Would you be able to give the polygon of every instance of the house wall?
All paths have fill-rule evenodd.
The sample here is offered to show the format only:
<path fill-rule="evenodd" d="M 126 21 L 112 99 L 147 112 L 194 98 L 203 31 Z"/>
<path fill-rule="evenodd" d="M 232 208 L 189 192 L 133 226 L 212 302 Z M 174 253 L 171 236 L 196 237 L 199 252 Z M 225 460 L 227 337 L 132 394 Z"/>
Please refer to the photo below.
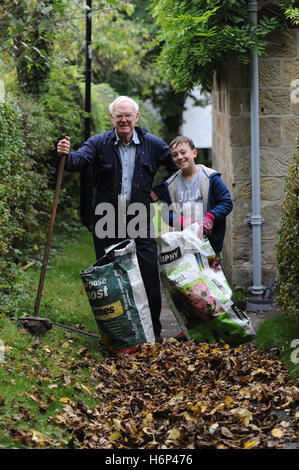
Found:
<path fill-rule="evenodd" d="M 265 286 L 276 276 L 276 246 L 281 209 L 284 198 L 285 179 L 295 150 L 299 127 L 299 29 L 290 31 L 289 40 L 283 40 L 281 34 L 273 35 L 265 57 L 259 58 L 260 168 L 261 214 L 264 220 L 261 231 L 262 241 L 262 281 Z M 228 59 L 226 68 L 226 72 L 214 77 L 212 96 L 213 119 L 212 156 L 213 167 L 219 170 L 231 193 L 234 204 L 234 209 L 227 219 L 227 229 L 223 252 L 225 273 L 233 286 L 242 285 L 249 288 L 252 284 L 252 242 L 251 225 L 246 221 L 251 215 L 251 148 L 250 125 L 250 78 L 249 65 L 245 65 L 233 59 Z"/>

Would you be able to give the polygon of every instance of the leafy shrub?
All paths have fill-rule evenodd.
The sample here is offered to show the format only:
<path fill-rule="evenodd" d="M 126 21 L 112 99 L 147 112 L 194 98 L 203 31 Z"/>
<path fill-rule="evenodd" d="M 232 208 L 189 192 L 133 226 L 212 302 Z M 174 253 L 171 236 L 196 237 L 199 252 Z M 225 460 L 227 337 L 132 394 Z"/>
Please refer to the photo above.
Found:
<path fill-rule="evenodd" d="M 157 40 L 162 46 L 157 62 L 164 76 L 169 80 L 176 91 L 191 91 L 196 84 L 201 84 L 204 89 L 208 91 L 212 89 L 213 72 L 222 70 L 228 55 L 233 55 L 244 63 L 249 63 L 249 52 L 254 51 L 259 55 L 265 54 L 270 32 L 277 30 L 286 31 L 285 15 L 288 11 L 289 17 L 296 19 L 298 14 L 294 8 L 294 0 L 286 0 L 279 2 L 259 1 L 259 20 L 257 25 L 251 24 L 247 0 L 182 0 L 178 2 L 171 0 L 151 0 L 151 8 L 159 28 Z"/>
<path fill-rule="evenodd" d="M 67 121 L 70 128 L 73 118 L 75 140 L 80 141 L 78 134 L 82 120 L 75 118 L 79 107 L 71 94 L 67 95 L 68 84 L 66 80 L 64 91 L 70 100 L 65 110 L 64 106 L 67 98 L 60 100 L 63 104 L 59 107 L 59 102 L 51 99 L 51 94 L 56 92 L 50 87 L 49 95 L 44 95 L 42 100 L 35 99 L 24 96 L 15 95 L 0 103 L 0 278 L 1 304 L 9 300 L 7 296 L 11 295 L 16 274 L 16 264 L 27 261 L 31 257 L 42 257 L 44 244 L 49 223 L 53 201 L 57 170 L 56 163 L 56 144 L 62 133 L 62 127 Z M 59 208 L 63 214 L 55 220 L 56 229 L 66 226 L 66 218 L 69 222 L 77 215 L 79 178 L 69 178 L 65 175 L 59 201 Z M 62 97 L 63 89 L 62 84 L 56 83 L 56 90 L 60 86 Z"/>
<path fill-rule="evenodd" d="M 52 65 L 49 75 L 45 83 L 46 92 L 38 97 L 26 96 L 15 87 L 16 78 L 7 76 L 6 89 L 10 92 L 22 113 L 21 126 L 23 130 L 27 158 L 33 159 L 34 165 L 33 169 L 35 176 L 41 179 L 40 183 L 44 190 L 39 196 L 42 202 L 47 199 L 46 211 L 42 210 L 37 204 L 36 209 L 36 217 L 39 213 L 45 224 L 49 219 L 49 213 L 56 181 L 58 162 L 56 151 L 57 142 L 65 135 L 70 135 L 73 149 L 77 147 L 83 142 L 84 128 L 84 113 L 79 85 L 83 78 L 79 73 L 77 67 L 64 63 L 56 61 Z M 58 212 L 55 224 L 56 228 L 61 224 L 65 226 L 68 220 L 78 217 L 80 175 L 65 172 L 59 198 Z M 40 232 L 45 237 L 44 231 L 40 227 Z M 30 238 L 31 231 L 27 234 Z M 34 198 L 38 202 L 38 197 Z"/>
<path fill-rule="evenodd" d="M 22 259 L 24 249 L 30 245 L 33 251 L 40 239 L 42 230 L 41 217 L 42 210 L 46 211 L 47 201 L 47 186 L 45 178 L 34 171 L 35 163 L 28 155 L 23 132 L 22 111 L 11 101 L 0 102 L 0 225 L 0 305 L 1 311 L 10 310 L 10 302 L 12 295 L 16 293 L 15 280 L 17 273 L 16 263 Z"/>
<path fill-rule="evenodd" d="M 50 209 L 53 197 L 52 192 L 51 183 L 55 176 L 55 162 L 49 160 L 48 156 L 53 146 L 54 126 L 52 122 L 46 116 L 40 104 L 37 101 L 24 97 L 15 98 L 16 106 L 20 115 L 20 122 L 19 124 L 24 144 L 24 148 L 22 160 L 26 161 L 26 165 L 20 168 L 20 178 L 26 182 L 27 189 L 20 203 L 20 208 L 24 216 L 21 222 L 24 232 L 22 239 L 14 240 L 16 246 L 20 249 L 31 247 L 36 244 L 39 245 L 44 239 L 44 234 L 49 218 Z"/>
<path fill-rule="evenodd" d="M 84 134 L 84 119 L 83 100 L 80 93 L 80 83 L 83 83 L 84 78 L 79 74 L 77 66 L 58 63 L 53 64 L 51 71 L 47 80 L 47 86 L 48 92 L 40 96 L 40 102 L 48 119 L 51 121 L 54 127 L 54 140 L 58 141 L 67 134 L 72 138 L 72 145 L 77 146 L 81 144 Z"/>
<path fill-rule="evenodd" d="M 288 176 L 286 180 L 285 189 L 285 199 L 282 210 L 280 222 L 280 227 L 278 233 L 277 252 L 278 274 L 278 281 L 276 289 L 277 296 L 276 300 L 279 307 L 282 312 L 292 314 L 299 318 L 299 310 L 298 312 L 299 298 L 298 288 L 299 282 L 299 228 L 298 215 L 299 183 L 299 173 L 298 169 L 299 155 L 299 143 L 298 141 L 297 149 L 290 167 Z"/>
<path fill-rule="evenodd" d="M 84 119 L 85 113 L 83 107 L 83 99 L 80 92 L 80 86 L 83 81 L 83 77 L 79 74 L 77 66 L 74 66 L 58 62 L 54 63 L 46 83 L 48 91 L 40 97 L 39 101 L 47 118 L 53 124 L 53 135 L 51 136 L 52 148 L 46 155 L 52 172 L 54 171 L 56 177 L 56 170 L 55 161 L 58 163 L 56 159 L 56 145 L 60 139 L 67 135 L 71 138 L 71 145 L 72 149 L 76 149 L 83 143 L 84 137 Z M 60 194 L 56 224 L 65 224 L 72 218 L 78 218 L 78 212 L 80 192 L 80 174 L 64 172 L 63 181 Z M 52 178 L 52 187 L 54 190 L 55 178 Z"/>
<path fill-rule="evenodd" d="M 21 237 L 24 231 L 20 222 L 24 215 L 21 207 L 23 198 L 27 191 L 27 182 L 21 175 L 31 170 L 31 162 L 25 160 L 24 144 L 21 131 L 21 116 L 19 111 L 10 103 L 5 103 L 1 102 L 0 107 L 0 210 L 0 269 L 4 267 L 6 258 L 13 253 L 12 247 L 13 241 Z"/>

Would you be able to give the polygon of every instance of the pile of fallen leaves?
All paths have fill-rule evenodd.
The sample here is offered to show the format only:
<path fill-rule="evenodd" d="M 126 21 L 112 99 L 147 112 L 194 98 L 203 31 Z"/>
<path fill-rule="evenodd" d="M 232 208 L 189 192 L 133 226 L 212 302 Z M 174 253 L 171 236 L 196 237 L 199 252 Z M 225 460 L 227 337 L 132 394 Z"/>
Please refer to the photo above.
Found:
<path fill-rule="evenodd" d="M 287 370 L 280 361 L 250 345 L 233 348 L 220 343 L 215 345 L 204 343 L 197 345 L 193 342 L 180 343 L 174 339 L 164 340 L 163 344 L 144 345 L 137 354 L 105 359 L 93 368 L 94 393 L 98 395 L 100 405 L 91 410 L 83 401 L 66 401 L 63 412 L 50 419 L 66 427 L 71 436 L 70 446 L 82 448 L 129 449 L 159 449 L 236 448 L 240 449 L 261 448 L 283 448 L 287 442 L 298 442 L 299 398 L 299 389 L 289 377 Z"/>

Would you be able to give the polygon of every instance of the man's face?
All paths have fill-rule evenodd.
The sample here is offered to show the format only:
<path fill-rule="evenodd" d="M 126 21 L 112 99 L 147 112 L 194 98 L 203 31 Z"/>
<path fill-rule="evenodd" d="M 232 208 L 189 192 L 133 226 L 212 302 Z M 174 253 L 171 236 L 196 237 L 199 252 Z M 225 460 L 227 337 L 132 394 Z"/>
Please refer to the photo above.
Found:
<path fill-rule="evenodd" d="M 132 137 L 135 125 L 138 120 L 139 116 L 138 111 L 137 114 L 135 108 L 132 103 L 127 101 L 122 101 L 124 102 L 119 103 L 114 106 L 113 114 L 111 114 L 111 118 L 114 125 L 116 131 L 121 140 L 126 143 L 130 141 Z"/>
<path fill-rule="evenodd" d="M 195 163 L 195 161 L 194 160 L 197 154 L 197 150 L 195 149 L 192 150 L 189 144 L 183 142 L 171 147 L 171 153 L 173 161 L 178 168 L 180 168 L 184 173 L 184 170 L 188 170 L 193 167 L 194 167 Z"/>

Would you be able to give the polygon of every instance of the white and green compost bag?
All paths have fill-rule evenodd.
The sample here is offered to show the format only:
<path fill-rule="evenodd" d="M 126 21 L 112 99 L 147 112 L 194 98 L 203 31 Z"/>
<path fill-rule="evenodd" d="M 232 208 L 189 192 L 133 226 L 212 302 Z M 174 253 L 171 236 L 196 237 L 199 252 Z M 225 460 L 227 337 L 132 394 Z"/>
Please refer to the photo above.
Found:
<path fill-rule="evenodd" d="M 237 345 L 252 340 L 255 336 L 255 332 L 247 315 L 235 305 L 231 299 L 232 291 L 228 283 L 209 240 L 205 237 L 199 238 L 197 234 L 200 226 L 194 222 L 184 230 L 164 233 L 157 239 L 159 252 L 159 269 L 162 286 L 168 303 L 182 329 L 186 336 L 198 342 L 215 342 L 222 341 L 230 345 Z"/>
<path fill-rule="evenodd" d="M 104 346 L 112 353 L 135 353 L 137 346 L 143 343 L 154 343 L 155 339 L 152 324 L 151 316 L 145 289 L 141 275 L 136 252 L 136 246 L 134 240 L 128 240 L 107 248 L 104 256 L 87 269 L 80 273 Z"/>

